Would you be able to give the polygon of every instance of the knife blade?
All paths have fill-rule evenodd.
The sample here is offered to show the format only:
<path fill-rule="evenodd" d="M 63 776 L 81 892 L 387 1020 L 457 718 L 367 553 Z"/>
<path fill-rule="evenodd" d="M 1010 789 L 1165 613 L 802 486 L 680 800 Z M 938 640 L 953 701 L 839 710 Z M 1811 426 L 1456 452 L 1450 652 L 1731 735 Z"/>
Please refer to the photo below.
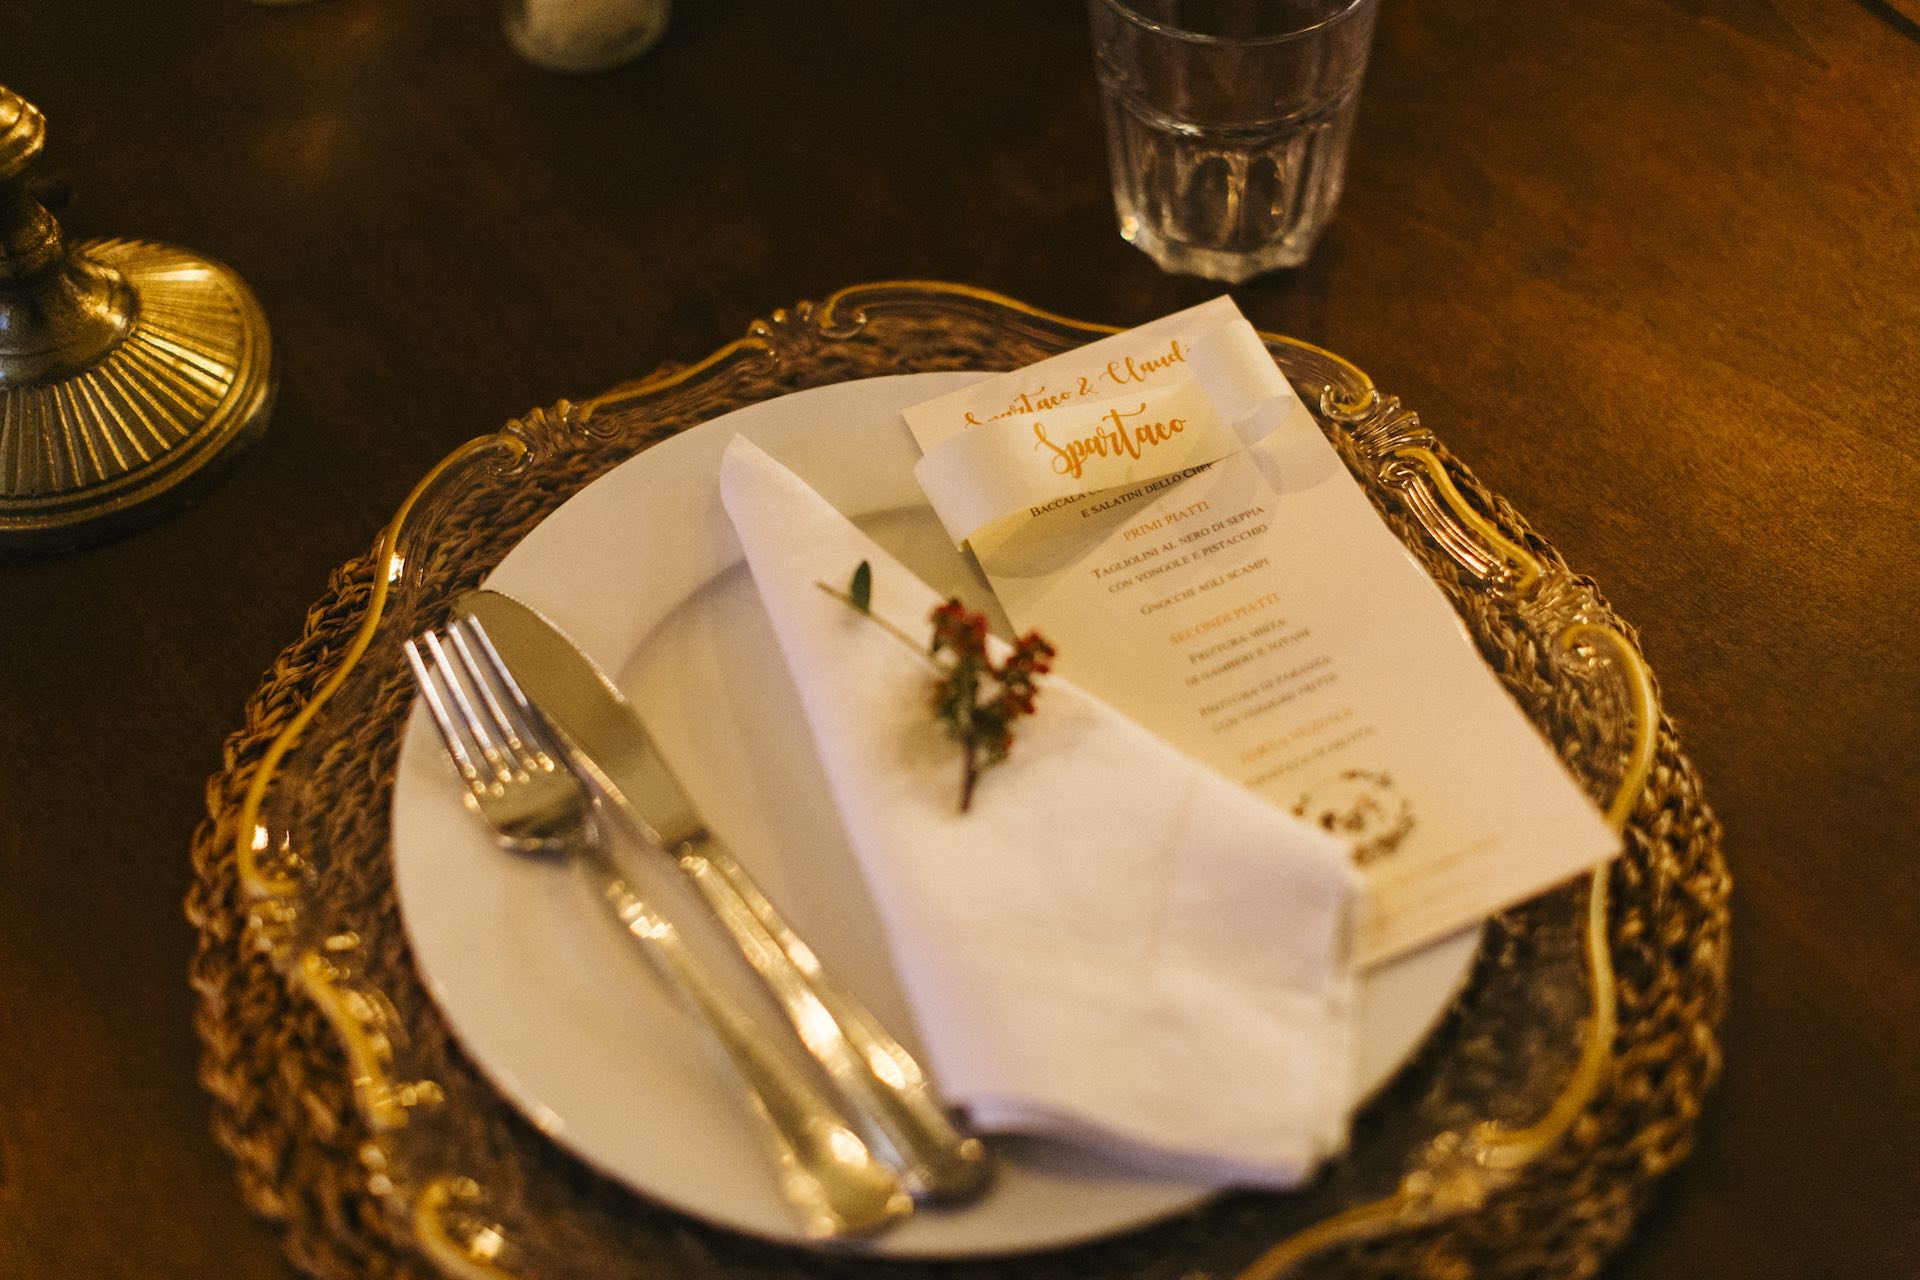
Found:
<path fill-rule="evenodd" d="M 456 599 L 454 613 L 479 621 L 522 690 L 565 743 L 570 763 L 593 782 L 631 833 L 678 864 L 768 989 L 801 1040 L 841 1096 L 863 1137 L 898 1170 L 902 1184 L 918 1199 L 952 1203 L 977 1195 L 989 1180 L 990 1166 L 983 1143 L 958 1129 L 921 1066 L 847 988 L 830 975 L 747 873 L 712 836 L 694 804 L 665 761 L 640 716 L 597 665 L 543 615 L 498 591 L 477 590 Z"/>

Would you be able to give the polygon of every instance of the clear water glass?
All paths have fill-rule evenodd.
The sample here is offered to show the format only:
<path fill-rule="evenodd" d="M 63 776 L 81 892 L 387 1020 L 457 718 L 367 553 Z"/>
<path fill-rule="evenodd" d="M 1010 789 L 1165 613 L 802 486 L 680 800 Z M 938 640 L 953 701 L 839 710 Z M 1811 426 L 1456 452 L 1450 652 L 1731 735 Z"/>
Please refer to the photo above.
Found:
<path fill-rule="evenodd" d="M 1121 235 L 1170 272 L 1234 282 L 1305 262 L 1334 213 L 1344 184 L 1346 160 L 1376 18 L 1377 0 L 1089 0 L 1095 57 L 1105 112 L 1114 197 Z"/>

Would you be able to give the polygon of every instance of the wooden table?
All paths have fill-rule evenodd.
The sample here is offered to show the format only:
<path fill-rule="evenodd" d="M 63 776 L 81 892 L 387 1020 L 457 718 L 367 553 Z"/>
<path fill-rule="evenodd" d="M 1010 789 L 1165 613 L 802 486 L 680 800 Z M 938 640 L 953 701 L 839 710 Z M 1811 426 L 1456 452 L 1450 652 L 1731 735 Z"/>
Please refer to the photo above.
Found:
<path fill-rule="evenodd" d="M 252 282 L 271 318 L 285 376 L 271 431 L 198 506 L 135 536 L 71 555 L 0 563 L 0 1273 L 12 1277 L 287 1276 L 274 1236 L 246 1212 L 208 1131 L 186 983 L 185 847 L 243 701 L 337 564 L 365 549 L 416 477 L 456 444 L 524 410 L 708 352 L 773 310 L 869 278 L 932 277 L 985 286 L 1074 317 L 1135 324 L 1219 292 L 1160 272 L 1114 235 L 1083 11 L 1068 1 L 947 6 L 682 2 L 665 43 L 637 65 L 586 79 L 539 73 L 509 53 L 486 4 L 337 0 L 279 9 L 222 0 L 9 0 L 0 10 L 0 78 L 45 109 L 70 232 L 168 240 L 225 260 Z M 1920 694 L 1916 415 L 1920 385 L 1920 6 L 1909 0 L 1631 0 L 1591 6 L 1389 0 L 1383 12 L 1341 216 L 1309 267 L 1233 290 L 1255 323 L 1339 350 L 1403 398 L 1634 620 L 1726 830 L 1736 888 L 1734 981 L 1724 1078 L 1705 1112 L 1699 1144 L 1611 1272 L 1634 1280 L 1914 1275 L 1920 1240 Z"/>

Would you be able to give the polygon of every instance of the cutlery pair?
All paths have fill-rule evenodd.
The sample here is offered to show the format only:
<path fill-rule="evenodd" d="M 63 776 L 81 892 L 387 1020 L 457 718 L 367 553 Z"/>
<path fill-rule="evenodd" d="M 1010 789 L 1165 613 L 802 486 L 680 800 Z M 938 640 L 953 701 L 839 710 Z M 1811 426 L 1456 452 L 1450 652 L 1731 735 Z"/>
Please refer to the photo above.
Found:
<path fill-rule="evenodd" d="M 611 910 L 682 1003 L 708 1027 L 730 1060 L 772 1139 L 783 1191 L 816 1238 L 871 1234 L 909 1214 L 915 1201 L 958 1202 L 979 1193 L 989 1177 L 985 1148 L 954 1126 L 917 1063 L 853 996 L 832 979 L 741 867 L 713 842 L 632 710 L 592 663 L 536 613 L 497 592 L 473 592 L 458 601 L 454 621 L 405 644 L 409 665 L 470 803 L 509 851 L 566 855 L 590 876 Z M 612 858 L 599 825 L 602 807 L 685 873 L 767 987 L 847 1108 L 849 1119 L 787 1057 L 766 1043 L 750 1017 L 704 973 L 671 923 L 639 894 Z M 529 692 L 502 659 L 502 649 L 522 660 L 540 657 L 540 687 Z"/>

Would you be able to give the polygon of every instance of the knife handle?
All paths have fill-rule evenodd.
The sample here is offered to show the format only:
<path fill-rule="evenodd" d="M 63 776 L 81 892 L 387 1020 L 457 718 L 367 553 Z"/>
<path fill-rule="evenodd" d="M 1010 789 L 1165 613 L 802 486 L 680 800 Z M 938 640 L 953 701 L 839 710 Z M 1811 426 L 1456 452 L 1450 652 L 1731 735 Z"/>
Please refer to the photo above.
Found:
<path fill-rule="evenodd" d="M 597 840 L 583 839 L 581 865 L 592 872 L 598 889 L 618 920 L 683 1003 L 707 1025 L 737 1071 L 756 1113 L 766 1122 L 779 1164 L 781 1192 L 802 1214 L 808 1235 L 821 1238 L 870 1234 L 911 1213 L 913 1203 L 896 1174 L 851 1131 L 836 1110 L 794 1066 L 766 1043 L 746 1013 L 705 975 L 672 925 L 631 888 Z"/>
<path fill-rule="evenodd" d="M 743 868 L 709 840 L 691 840 L 674 850 L 676 859 L 776 999 L 801 1040 L 835 1086 L 865 1137 L 891 1157 L 904 1187 L 918 1200 L 953 1203 L 976 1196 L 988 1183 L 991 1169 L 983 1143 L 957 1129 L 921 1066 L 856 997 L 826 972 L 814 952 L 792 929 Z"/>

